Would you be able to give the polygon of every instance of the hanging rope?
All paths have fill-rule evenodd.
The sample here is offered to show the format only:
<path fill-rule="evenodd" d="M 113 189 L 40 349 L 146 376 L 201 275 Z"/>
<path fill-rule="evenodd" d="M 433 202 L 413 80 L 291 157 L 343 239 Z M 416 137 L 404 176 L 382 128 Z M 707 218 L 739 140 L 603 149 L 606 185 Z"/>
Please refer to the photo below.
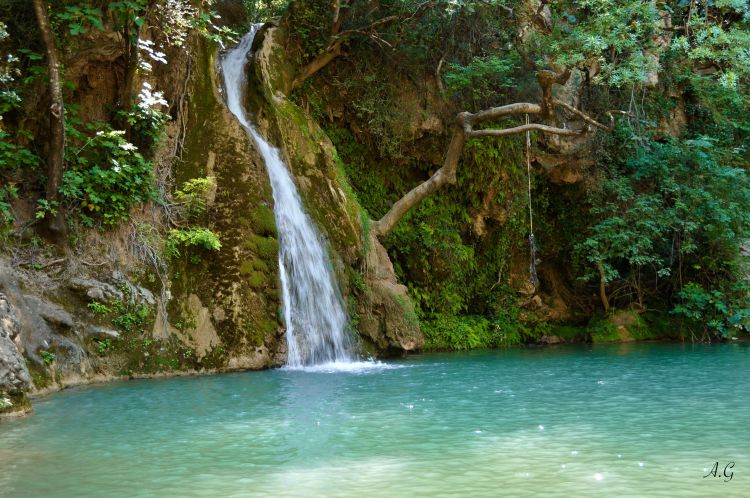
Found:
<path fill-rule="evenodd" d="M 535 288 L 539 286 L 539 282 L 536 269 L 537 258 L 536 257 L 536 246 L 533 225 L 532 193 L 531 188 L 531 166 L 530 161 L 531 147 L 530 130 L 527 130 L 526 135 L 526 163 L 527 169 L 528 191 L 529 221 L 530 230 L 529 235 L 530 261 L 529 272 L 529 280 Z M 529 123 L 529 117 L 527 113 L 525 119 L 527 126 Z"/>

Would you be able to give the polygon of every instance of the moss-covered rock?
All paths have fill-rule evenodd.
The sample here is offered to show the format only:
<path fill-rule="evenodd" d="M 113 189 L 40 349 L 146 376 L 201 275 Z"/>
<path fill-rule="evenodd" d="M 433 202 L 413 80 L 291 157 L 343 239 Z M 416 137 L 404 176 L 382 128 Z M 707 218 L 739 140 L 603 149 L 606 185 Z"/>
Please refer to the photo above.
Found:
<path fill-rule="evenodd" d="M 188 324 L 178 334 L 189 344 L 196 346 L 202 355 L 210 354 L 213 367 L 247 365 L 252 368 L 266 367 L 283 363 L 284 355 L 283 327 L 277 318 L 280 294 L 277 262 L 278 246 L 270 185 L 262 161 L 245 131 L 223 103 L 217 73 L 217 47 L 202 40 L 197 42 L 192 76 L 188 83 L 188 115 L 183 158 L 173 170 L 178 183 L 197 177 L 212 176 L 216 178 L 216 195 L 209 203 L 203 222 L 220 237 L 222 245 L 220 252 L 183 258 L 175 262 L 172 278 L 173 297 L 169 309 L 169 318 L 172 323 Z M 200 324 L 192 319 L 197 313 L 201 317 Z"/>
<path fill-rule="evenodd" d="M 614 342 L 626 342 L 659 339 L 661 336 L 650 328 L 648 324 L 638 312 L 631 310 L 615 310 L 605 317 L 601 319 L 596 319 L 591 322 L 588 328 L 591 335 L 591 339 L 593 343 Z"/>
<path fill-rule="evenodd" d="M 254 61 L 248 100 L 258 126 L 262 133 L 279 146 L 295 179 L 307 211 L 326 237 L 333 266 L 345 299 L 351 303 L 350 312 L 360 335 L 369 346 L 382 353 L 394 353 L 418 349 L 424 342 L 406 287 L 398 283 L 387 252 L 367 231 L 369 217 L 359 204 L 349 184 L 337 153 L 329 138 L 310 114 L 287 98 L 290 82 L 296 71 L 294 63 L 288 59 L 285 45 L 287 28 L 282 24 L 278 26 L 268 26 L 256 36 Z M 261 238 L 251 238 L 247 243 L 263 252 Z M 263 224 L 259 213 L 253 220 L 253 226 L 259 227 Z"/>

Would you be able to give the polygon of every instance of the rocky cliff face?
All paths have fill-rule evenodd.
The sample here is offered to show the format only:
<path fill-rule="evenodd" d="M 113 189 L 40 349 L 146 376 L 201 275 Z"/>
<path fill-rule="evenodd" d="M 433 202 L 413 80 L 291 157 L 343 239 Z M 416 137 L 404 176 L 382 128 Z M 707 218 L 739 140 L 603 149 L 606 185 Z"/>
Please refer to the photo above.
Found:
<path fill-rule="evenodd" d="M 31 385 L 31 378 L 22 355 L 19 350 L 20 340 L 17 343 L 20 326 L 19 318 L 14 308 L 4 294 L 0 294 L 0 416 L 11 414 L 24 413 L 29 409 L 25 397 L 25 393 Z"/>
<path fill-rule="evenodd" d="M 199 371 L 218 371 L 265 368 L 282 364 L 285 357 L 278 279 L 276 234 L 271 193 L 264 166 L 247 135 L 223 104 L 216 64 L 218 46 L 194 36 L 184 53 L 176 54 L 170 70 L 157 75 L 154 87 L 164 89 L 173 105 L 173 118 L 154 156 L 157 180 L 171 190 L 192 178 L 213 176 L 216 187 L 207 195 L 207 209 L 199 221 L 219 235 L 223 249 L 217 253 L 193 252 L 169 259 L 158 250 L 168 232 L 169 211 L 152 204 L 132 212 L 131 221 L 108 231 L 83 231 L 60 245 L 42 244 L 40 250 L 23 243 L 0 259 L 0 286 L 3 326 L 0 394 L 17 404 L 27 390 L 36 393 L 122 376 L 167 375 Z M 81 94 L 81 115 L 94 120 L 117 94 L 116 83 L 96 80 L 90 94 Z M 77 80 L 84 81 L 103 71 L 96 58 L 86 63 L 86 54 L 75 54 Z M 33 217 L 33 211 L 21 198 L 15 211 Z"/>
<path fill-rule="evenodd" d="M 171 316 L 196 322 L 194 328 L 182 331 L 160 329 L 161 334 L 173 333 L 182 336 L 197 347 L 202 340 L 204 354 L 221 348 L 224 358 L 219 367 L 232 369 L 269 367 L 282 364 L 285 356 L 283 330 L 278 311 L 281 304 L 278 271 L 278 246 L 270 185 L 261 159 L 244 130 L 223 104 L 217 70 L 217 50 L 202 43 L 197 50 L 196 71 L 189 84 L 188 114 L 183 157 L 175 163 L 174 172 L 177 182 L 197 177 L 212 176 L 216 178 L 216 194 L 209 200 L 208 213 L 209 227 L 220 235 L 223 249 L 198 265 L 186 261 L 173 268 Z M 172 324 L 181 319 L 171 317 Z"/>

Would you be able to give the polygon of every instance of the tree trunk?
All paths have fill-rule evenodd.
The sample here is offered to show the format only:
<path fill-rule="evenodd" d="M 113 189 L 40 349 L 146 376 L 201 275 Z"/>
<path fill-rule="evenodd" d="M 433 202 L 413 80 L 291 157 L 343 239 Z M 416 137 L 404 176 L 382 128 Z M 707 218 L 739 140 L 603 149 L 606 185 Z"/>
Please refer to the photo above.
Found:
<path fill-rule="evenodd" d="M 295 77 L 292 82 L 288 93 L 290 93 L 301 86 L 307 79 L 328 65 L 332 61 L 342 53 L 342 43 L 335 43 L 330 49 L 318 56 L 305 66 Z"/>
<path fill-rule="evenodd" d="M 126 56 L 125 79 L 120 94 L 120 108 L 123 110 L 130 110 L 133 96 L 134 94 L 134 86 L 135 78 L 139 62 L 138 45 L 130 42 L 126 36 L 126 44 L 125 51 Z"/>
<path fill-rule="evenodd" d="M 64 124 L 64 106 L 61 86 L 60 63 L 54 36 L 49 23 L 46 4 L 43 0 L 32 0 L 38 24 L 46 50 L 49 78 L 50 110 L 50 133 L 48 157 L 48 177 L 46 189 L 46 198 L 48 202 L 59 202 L 59 191 L 61 184 L 64 165 L 64 143 L 65 139 Z M 61 214 L 56 216 L 51 216 L 48 221 L 49 228 L 55 233 L 59 233 L 65 229 Z"/>
<path fill-rule="evenodd" d="M 596 264 L 598 272 L 600 277 L 599 286 L 600 299 L 604 308 L 605 312 L 608 312 L 610 308 L 610 305 L 606 290 L 606 275 L 602 264 L 599 260 Z"/>
<path fill-rule="evenodd" d="M 125 78 L 120 95 L 120 108 L 124 110 L 131 110 L 133 98 L 136 93 L 134 87 L 137 73 L 140 62 L 140 54 L 139 41 L 142 30 L 142 25 L 134 20 L 138 18 L 142 20 L 149 14 L 156 4 L 156 0 L 149 0 L 146 5 L 141 7 L 142 10 L 127 13 L 129 19 L 126 21 L 123 33 L 123 40 L 125 44 L 125 55 L 126 59 Z M 128 135 L 130 132 L 130 126 L 126 121 L 122 124 Z"/>

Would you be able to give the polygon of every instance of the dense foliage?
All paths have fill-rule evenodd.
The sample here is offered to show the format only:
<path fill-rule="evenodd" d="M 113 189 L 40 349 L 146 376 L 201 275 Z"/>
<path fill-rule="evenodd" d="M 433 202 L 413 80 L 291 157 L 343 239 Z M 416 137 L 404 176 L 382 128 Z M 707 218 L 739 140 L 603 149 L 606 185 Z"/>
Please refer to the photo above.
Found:
<path fill-rule="evenodd" d="M 251 22 L 281 16 L 289 36 L 288 55 L 300 70 L 291 98 L 321 122 L 336 147 L 340 163 L 362 207 L 373 220 L 383 215 L 400 197 L 430 176 L 443 158 L 446 138 L 457 114 L 518 102 L 543 103 L 555 96 L 599 125 L 567 148 L 542 133 L 532 134 L 534 169 L 527 178 L 523 135 L 469 140 L 464 148 L 456 184 L 432 195 L 408 212 L 384 242 L 399 278 L 408 286 L 432 348 L 462 348 L 503 345 L 537 338 L 549 332 L 544 309 L 522 293 L 528 270 L 529 202 L 536 215 L 542 292 L 570 293 L 568 319 L 581 322 L 616 309 L 658 312 L 699 338 L 710 334 L 731 337 L 747 326 L 750 306 L 746 255 L 749 234 L 750 165 L 750 2 L 744 0 L 646 2 L 639 0 L 382 0 L 300 1 L 238 0 Z M 213 1 L 163 0 L 94 1 L 58 0 L 47 2 L 57 45 L 81 48 L 87 35 L 104 30 L 116 32 L 122 41 L 122 85 L 106 119 L 80 120 L 75 104 L 66 108 L 65 170 L 59 203 L 43 198 L 46 130 L 28 118 L 46 79 L 45 59 L 30 7 L 17 0 L 0 0 L 0 11 L 9 18 L 0 27 L 0 223 L 10 227 L 17 197 L 34 199 L 40 220 L 59 209 L 91 227 L 109 227 L 129 218 L 134 207 L 151 201 L 175 213 L 163 235 L 166 253 L 174 258 L 192 248 L 191 258 L 199 261 L 200 251 L 220 249 L 218 237 L 201 225 L 208 177 L 168 188 L 154 180 L 154 156 L 176 104 L 152 85 L 154 72 L 168 67 L 168 55 L 183 51 L 192 31 L 221 44 L 232 40 L 231 30 L 217 25 Z M 544 119 L 564 130 L 581 116 L 545 107 Z M 557 168 L 577 163 L 571 185 L 553 181 Z M 554 74 L 554 96 L 546 94 L 542 79 Z M 422 114 L 441 123 L 420 129 Z M 486 125 L 510 127 L 521 123 L 510 119 Z M 65 84 L 66 99 L 77 90 Z"/>
<path fill-rule="evenodd" d="M 708 2 L 574 1 L 551 2 L 497 1 L 432 2 L 426 13 L 419 10 L 426 2 L 381 2 L 376 9 L 354 0 L 339 3 L 349 9 L 341 32 L 359 32 L 346 43 L 346 54 L 325 68 L 297 93 L 300 102 L 326 121 L 332 87 L 346 96 L 344 120 L 350 124 L 327 127 L 361 203 L 376 220 L 402 195 L 425 178 L 432 166 L 410 158 L 432 154 L 436 142 L 405 137 L 398 81 L 430 80 L 436 74 L 449 112 L 476 111 L 501 104 L 539 100 L 539 73 L 572 71 L 561 97 L 577 92 L 573 102 L 593 116 L 609 120 L 607 110 L 622 110 L 613 132 L 598 134 L 583 154 L 595 161 L 582 174 L 584 181 L 563 191 L 538 173 L 532 176 L 541 258 L 562 269 L 577 295 L 605 295 L 580 306 L 584 317 L 596 309 L 659 310 L 696 337 L 714 333 L 730 337 L 748 325 L 749 294 L 742 246 L 748 238 L 748 102 L 750 3 L 741 0 Z M 524 304 L 506 284 L 525 259 L 527 227 L 522 137 L 500 141 L 474 140 L 465 149 L 456 187 L 434 194 L 408 213 L 385 242 L 400 277 L 407 284 L 433 347 L 460 348 L 500 344 L 490 331 L 498 310 L 508 310 L 525 338 L 539 337 L 533 311 L 511 312 Z M 326 53 L 335 41 L 327 36 L 333 23 L 330 2 L 295 2 L 291 14 L 292 33 L 301 41 L 300 65 Z M 475 232 L 476 216 L 489 197 L 492 209 L 505 212 L 482 235 Z M 399 19 L 391 24 L 377 24 L 381 19 Z M 544 148 L 544 136 L 534 138 Z"/>
<path fill-rule="evenodd" d="M 178 189 L 173 199 L 168 182 L 156 182 L 154 157 L 158 154 L 173 105 L 165 99 L 164 90 L 153 88 L 155 70 L 167 70 L 170 62 L 166 52 L 177 54 L 186 48 L 188 35 L 196 33 L 218 43 L 233 39 L 231 30 L 217 25 L 212 0 L 136 0 L 83 2 L 64 0 L 46 2 L 53 36 L 60 49 L 66 47 L 62 56 L 65 135 L 64 171 L 58 197 L 48 198 L 43 195 L 45 177 L 40 170 L 41 158 L 52 152 L 43 146 L 48 134 L 34 107 L 48 105 L 36 95 L 46 82 L 45 56 L 31 4 L 5 0 L 0 3 L 0 11 L 14 20 L 12 29 L 0 22 L 0 41 L 3 57 L 0 72 L 3 87 L 0 96 L 0 218 L 8 232 L 14 219 L 11 200 L 21 197 L 37 201 L 36 223 L 63 212 L 71 228 L 78 231 L 77 226 L 109 228 L 129 219 L 133 208 L 149 202 L 164 206 L 169 224 L 179 224 L 161 235 L 169 244 L 156 240 L 149 241 L 148 247 L 163 247 L 166 255 L 179 253 L 178 247 L 198 244 L 214 251 L 220 248 L 218 237 L 207 228 L 195 226 L 203 209 L 198 191 L 202 185 L 198 179 L 188 193 Z M 99 96 L 114 100 L 83 107 L 77 101 L 86 95 L 67 75 L 66 68 L 81 60 L 80 53 L 101 57 L 91 40 L 109 40 L 106 33 L 117 33 L 122 45 L 112 47 L 115 73 L 122 71 L 116 87 Z M 92 113 L 106 116 L 106 120 L 89 118 Z M 155 254 L 148 259 L 157 263 L 162 257 Z M 24 183 L 23 191 L 19 191 L 18 183 Z"/>

